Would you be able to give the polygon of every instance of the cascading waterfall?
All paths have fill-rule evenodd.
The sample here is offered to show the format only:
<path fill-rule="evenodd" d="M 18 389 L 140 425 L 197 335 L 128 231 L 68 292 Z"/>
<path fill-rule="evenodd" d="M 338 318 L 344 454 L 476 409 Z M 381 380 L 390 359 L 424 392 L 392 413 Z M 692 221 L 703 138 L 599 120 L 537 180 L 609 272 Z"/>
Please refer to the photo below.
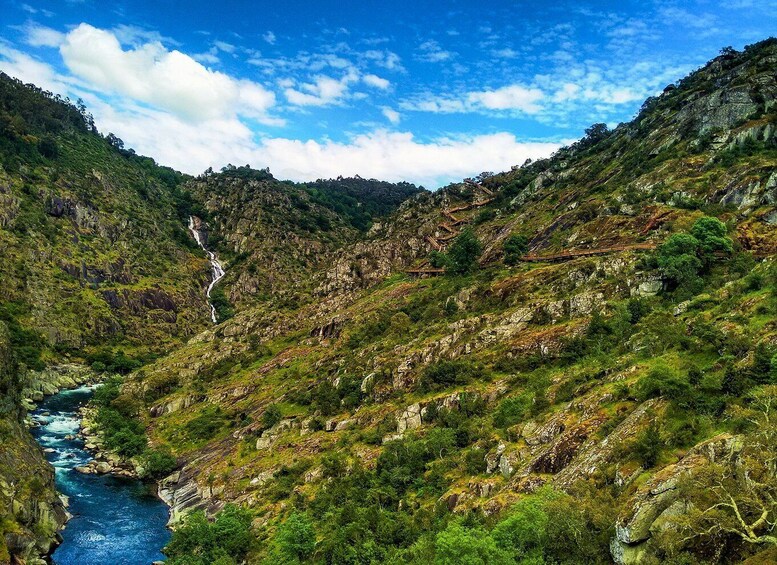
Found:
<path fill-rule="evenodd" d="M 206 294 L 211 310 L 211 317 L 214 324 L 217 323 L 216 307 L 210 302 L 211 292 L 220 279 L 225 276 L 225 271 L 214 252 L 207 249 L 203 242 L 199 231 L 196 227 L 194 215 L 189 217 L 189 229 L 198 245 L 205 251 L 210 261 L 212 272 L 212 280 L 207 289 Z"/>

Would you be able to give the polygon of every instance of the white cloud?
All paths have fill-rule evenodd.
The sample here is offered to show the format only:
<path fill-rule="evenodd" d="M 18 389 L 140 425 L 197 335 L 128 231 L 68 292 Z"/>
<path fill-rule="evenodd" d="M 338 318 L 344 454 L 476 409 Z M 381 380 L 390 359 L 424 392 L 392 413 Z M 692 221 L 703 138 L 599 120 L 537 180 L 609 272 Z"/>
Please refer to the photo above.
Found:
<path fill-rule="evenodd" d="M 347 96 L 350 84 L 358 80 L 358 74 L 354 71 L 350 71 L 340 79 L 336 79 L 328 76 L 320 75 L 315 78 L 313 83 L 303 83 L 296 88 L 288 87 L 284 90 L 284 94 L 290 103 L 297 106 L 324 106 L 337 103 Z"/>
<path fill-rule="evenodd" d="M 271 31 L 268 31 L 262 35 L 262 39 L 269 44 L 275 44 L 277 39 L 275 34 Z"/>
<path fill-rule="evenodd" d="M 110 32 L 83 23 L 67 34 L 60 48 L 60 52 L 68 69 L 95 89 L 124 96 L 137 101 L 149 104 L 188 120 L 197 121 L 229 117 L 238 114 L 262 120 L 275 102 L 275 95 L 259 84 L 245 80 L 239 80 L 222 73 L 209 70 L 191 57 L 176 50 L 169 51 L 159 42 L 146 43 L 134 49 L 124 50 L 116 36 Z"/>
<path fill-rule="evenodd" d="M 449 60 L 455 56 L 453 52 L 442 49 L 438 42 L 434 40 L 427 40 L 418 47 L 418 52 L 416 56 L 417 59 L 424 62 L 440 62 Z"/>
<path fill-rule="evenodd" d="M 519 85 L 509 85 L 494 90 L 472 91 L 461 95 L 457 97 L 425 95 L 418 99 L 400 102 L 400 107 L 409 110 L 436 113 L 460 113 L 475 112 L 487 110 L 498 111 L 518 111 L 530 114 L 540 113 L 542 107 L 539 103 L 545 96 L 541 89 Z"/>
<path fill-rule="evenodd" d="M 511 48 L 502 48 L 504 49 L 495 50 L 491 53 L 495 56 L 500 58 L 511 59 L 518 57 L 519 53 Z"/>
<path fill-rule="evenodd" d="M 404 180 L 420 183 L 431 188 L 486 170 L 504 170 L 529 158 L 535 159 L 547 156 L 560 145 L 553 143 L 521 143 L 509 132 L 469 137 L 459 139 L 441 138 L 424 143 L 414 139 L 411 133 L 392 133 L 379 130 L 355 137 L 347 143 L 270 139 L 263 141 L 260 148 L 261 162 L 256 166 L 269 165 L 276 177 L 300 180 L 334 177 L 338 175 L 357 175 L 396 181 Z"/>
<path fill-rule="evenodd" d="M 541 108 L 538 103 L 544 96 L 542 91 L 536 88 L 529 88 L 519 85 L 510 85 L 494 90 L 468 93 L 467 101 L 474 105 L 482 105 L 484 108 L 492 110 L 519 110 L 530 114 L 538 112 Z"/>
<path fill-rule="evenodd" d="M 50 66 L 27 54 L 12 48 L 0 40 L 0 69 L 7 74 L 26 83 L 30 83 L 49 91 L 63 94 L 69 92 L 70 85 L 64 78 L 56 74 Z"/>
<path fill-rule="evenodd" d="M 401 119 L 400 113 L 395 110 L 388 107 L 383 107 L 382 110 L 383 115 L 393 124 L 398 124 Z"/>
<path fill-rule="evenodd" d="M 401 62 L 401 58 L 394 52 L 387 50 L 369 50 L 363 53 L 364 58 L 375 63 L 377 65 L 392 71 L 405 72 L 405 70 Z"/>
<path fill-rule="evenodd" d="M 48 27 L 43 26 L 33 23 L 28 23 L 23 29 L 26 35 L 24 42 L 33 47 L 57 47 L 64 41 L 65 34 Z"/>
<path fill-rule="evenodd" d="M 369 85 L 379 89 L 385 90 L 390 87 L 390 82 L 386 79 L 373 74 L 368 74 L 362 77 L 363 82 Z"/>
<path fill-rule="evenodd" d="M 236 48 L 233 44 L 218 40 L 213 42 L 214 47 L 223 52 L 231 54 L 235 52 Z"/>

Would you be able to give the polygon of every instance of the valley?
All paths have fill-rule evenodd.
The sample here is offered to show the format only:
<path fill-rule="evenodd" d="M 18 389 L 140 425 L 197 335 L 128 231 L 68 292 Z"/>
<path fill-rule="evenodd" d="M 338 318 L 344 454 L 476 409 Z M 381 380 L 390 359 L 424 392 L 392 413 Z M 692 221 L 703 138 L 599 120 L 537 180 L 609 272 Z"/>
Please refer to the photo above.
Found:
<path fill-rule="evenodd" d="M 0 563 L 38 564 L 49 552 L 56 563 L 102 563 L 126 550 L 128 564 L 165 558 L 171 565 L 262 563 L 619 563 L 769 563 L 777 559 L 777 425 L 777 41 L 772 38 L 721 55 L 645 102 L 635 118 L 612 128 L 600 123 L 550 157 L 429 190 L 407 183 L 353 177 L 307 182 L 279 181 L 267 170 L 230 166 L 191 177 L 163 166 L 96 132 L 87 112 L 56 96 L 0 74 L 0 274 L 5 292 L 0 302 L 0 525 Z M 75 435 L 75 407 L 89 396 L 80 384 L 99 380 L 84 421 L 104 452 L 145 481 L 62 473 L 89 458 Z M 66 493 L 78 514 L 57 537 L 68 517 L 56 491 Z M 108 537 L 115 526 L 127 535 L 95 543 L 94 531 Z M 31 437 L 47 447 L 58 478 Z M 88 545 L 98 552 L 85 561 L 78 552 Z"/>

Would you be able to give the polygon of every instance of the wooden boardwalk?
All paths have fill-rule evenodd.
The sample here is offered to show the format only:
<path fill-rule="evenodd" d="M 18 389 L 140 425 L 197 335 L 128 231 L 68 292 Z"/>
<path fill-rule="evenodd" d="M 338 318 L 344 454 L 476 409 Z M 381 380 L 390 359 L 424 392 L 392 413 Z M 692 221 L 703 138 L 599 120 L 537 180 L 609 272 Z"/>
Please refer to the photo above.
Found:
<path fill-rule="evenodd" d="M 583 257 L 606 255 L 612 253 L 633 250 L 652 250 L 656 248 L 656 243 L 642 243 L 640 244 L 634 244 L 592 249 L 573 251 L 569 251 L 556 254 L 546 255 L 526 255 L 519 259 L 523 262 L 562 262 L 572 260 Z"/>

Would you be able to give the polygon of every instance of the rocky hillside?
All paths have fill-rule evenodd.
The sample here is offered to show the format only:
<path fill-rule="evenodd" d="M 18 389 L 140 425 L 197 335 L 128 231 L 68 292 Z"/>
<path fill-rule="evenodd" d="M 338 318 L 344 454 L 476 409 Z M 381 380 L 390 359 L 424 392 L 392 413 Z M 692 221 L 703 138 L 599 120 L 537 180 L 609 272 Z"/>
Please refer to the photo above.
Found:
<path fill-rule="evenodd" d="M 422 190 L 406 183 L 396 184 L 358 178 L 333 180 L 304 184 L 277 181 L 268 171 L 256 171 L 246 167 L 227 167 L 220 173 L 206 173 L 186 183 L 185 188 L 194 198 L 203 203 L 205 219 L 203 230 L 208 241 L 228 262 L 228 277 L 216 288 L 220 319 L 231 316 L 235 309 L 270 302 L 273 308 L 295 309 L 312 298 L 311 278 L 332 263 L 344 246 L 354 242 L 378 220 L 395 210 L 403 201 Z"/>
<path fill-rule="evenodd" d="M 130 407 L 146 423 L 154 445 L 174 451 L 180 468 L 163 481 L 162 493 L 172 503 L 176 520 L 194 507 L 217 513 L 229 501 L 250 509 L 253 537 L 248 562 L 270 559 L 330 563 L 452 563 L 470 554 L 472 563 L 630 563 L 767 562 L 774 557 L 774 524 L 777 519 L 773 405 L 777 400 L 777 207 L 777 41 L 768 39 L 739 53 L 728 51 L 646 103 L 635 120 L 611 130 L 596 124 L 582 140 L 546 159 L 414 197 L 362 235 L 332 219 L 325 209 L 301 199 L 334 228 L 309 235 L 294 221 L 290 238 L 326 260 L 317 261 L 293 244 L 282 254 L 284 276 L 272 279 L 273 268 L 251 280 L 249 267 L 224 282 L 226 294 L 238 302 L 261 289 L 267 300 L 196 336 L 184 346 L 131 375 L 115 404 Z M 243 215 L 234 212 L 264 197 L 266 179 L 253 179 L 242 201 L 235 190 L 204 203 L 220 237 L 237 253 L 244 251 L 262 268 L 285 241 L 246 226 L 269 205 L 283 207 L 292 219 L 296 205 L 292 191 Z M 170 554 L 186 564 L 202 553 L 184 527 Z M 293 275 L 300 297 L 312 291 L 317 300 L 287 301 L 283 292 Z M 218 194 L 207 183 L 228 186 L 232 179 L 199 179 L 195 194 Z"/>
<path fill-rule="evenodd" d="M 55 535 L 65 522 L 67 514 L 63 505 L 54 489 L 54 471 L 46 461 L 41 450 L 22 423 L 23 411 L 21 407 L 22 381 L 11 345 L 7 327 L 0 321 L 0 434 L 2 438 L 0 445 L 0 523 L 2 527 L 0 539 L 0 563 L 18 563 L 19 559 L 29 562 L 48 552 L 55 539 Z"/>
<path fill-rule="evenodd" d="M 0 82 L 0 242 L 4 250 L 0 276 L 5 283 L 0 309 L 0 319 L 30 334 L 24 339 L 28 348 L 56 348 L 58 361 L 64 351 L 77 355 L 98 345 L 121 344 L 128 348 L 144 348 L 153 344 L 158 351 L 205 327 L 208 312 L 202 293 L 208 266 L 186 231 L 186 210 L 192 205 L 178 187 L 184 177 L 126 149 L 114 135 L 104 138 L 97 133 L 88 114 L 65 101 L 2 75 Z M 41 360 L 29 357 L 26 364 L 39 365 Z"/>

